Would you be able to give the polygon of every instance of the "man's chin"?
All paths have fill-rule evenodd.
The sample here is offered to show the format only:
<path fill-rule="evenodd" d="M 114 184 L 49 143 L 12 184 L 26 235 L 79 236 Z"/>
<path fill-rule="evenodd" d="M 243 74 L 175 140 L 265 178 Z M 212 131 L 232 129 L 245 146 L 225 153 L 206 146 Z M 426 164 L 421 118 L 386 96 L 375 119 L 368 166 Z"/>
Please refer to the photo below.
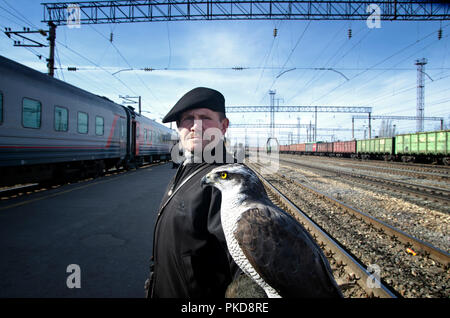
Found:
<path fill-rule="evenodd" d="M 191 153 L 201 153 L 203 150 L 203 146 L 202 142 L 190 142 L 188 146 L 187 145 L 186 150 L 190 152 Z"/>

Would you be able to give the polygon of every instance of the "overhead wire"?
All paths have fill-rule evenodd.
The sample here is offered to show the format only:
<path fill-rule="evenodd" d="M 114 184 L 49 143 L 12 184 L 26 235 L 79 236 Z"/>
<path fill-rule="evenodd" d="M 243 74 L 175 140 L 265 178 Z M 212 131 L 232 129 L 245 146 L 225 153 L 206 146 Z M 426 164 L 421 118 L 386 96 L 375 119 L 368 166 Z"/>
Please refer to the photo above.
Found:
<path fill-rule="evenodd" d="M 67 43 L 63 43 L 57 39 L 56 42 L 71 52 L 87 61 L 91 64 L 95 65 L 98 68 L 106 72 L 113 77 L 130 91 L 134 94 L 138 94 L 123 81 L 119 78 L 113 76 L 111 72 L 102 67 L 97 63 L 88 58 L 82 54 L 69 47 Z M 17 15 L 8 10 L 1 5 L 0 8 L 18 20 L 33 28 L 38 29 L 35 25 L 22 14 L 8 3 L 6 0 L 1 0 L 9 7 L 19 15 Z M 125 61 L 129 64 L 114 44 L 113 46 L 118 52 Z M 39 55 L 30 48 L 26 47 L 30 51 L 34 54 L 39 57 Z M 60 65 L 60 71 L 62 71 L 62 67 Z M 147 86 L 148 90 L 153 93 Z M 56 51 L 57 55 L 60 52 Z M 61 60 L 58 60 L 59 65 Z M 143 82 L 142 79 L 139 80 Z M 142 84 L 146 86 L 145 83 Z"/>
<path fill-rule="evenodd" d="M 435 40 L 427 45 L 418 49 L 392 66 L 394 68 L 398 65 L 409 59 L 410 59 L 418 53 L 437 43 L 440 40 Z M 362 89 L 370 85 L 370 83 L 383 74 L 386 73 L 386 70 L 382 70 L 384 71 L 377 74 L 378 75 L 373 76 L 368 80 L 363 82 L 365 83 L 358 89 Z M 349 88 L 346 92 L 344 92 L 339 96 L 337 98 L 338 100 L 341 96 L 345 96 L 347 95 L 349 91 L 353 90 L 353 88 Z M 450 35 L 447 35 L 443 38 L 446 38 Z M 370 71 L 370 68 L 366 69 Z M 432 34 L 431 32 L 430 35 Z"/>
<path fill-rule="evenodd" d="M 131 66 L 130 65 L 123 55 L 122 55 L 119 50 L 118 53 L 126 62 L 129 66 Z M 263 67 L 262 70 L 260 80 L 262 76 L 265 70 L 270 69 L 269 67 Z M 369 67 L 371 68 L 365 69 L 364 70 L 364 71 L 368 71 L 377 70 L 377 68 Z M 272 46 L 267 56 L 269 57 L 270 55 L 271 49 L 272 51 L 274 41 L 272 41 Z M 106 71 L 106 68 L 95 66 L 102 70 Z M 113 75 L 109 72 L 107 71 L 110 75 L 114 76 L 119 82 L 123 82 L 119 79 L 118 79 Z M 58 60 L 58 62 L 60 65 L 60 69 L 62 69 L 61 66 L 60 60 Z M 2 0 L 9 6 L 11 6 L 4 0 Z M 170 37 L 169 39 L 169 51 L 170 49 Z M 169 62 L 168 66 L 170 66 L 170 57 L 169 58 Z M 170 70 L 170 67 L 165 68 L 168 70 Z M 204 68 L 207 69 L 215 69 L 213 68 Z M 283 69 L 286 64 L 286 62 L 283 66 Z M 170 36 L 169 33 L 169 29 L 168 32 L 168 36 Z M 57 53 L 58 57 L 59 57 L 58 51 Z M 11 13 L 7 11 L 10 15 Z M 17 16 L 13 15 L 14 16 L 17 18 Z M 13 10 L 16 11 L 17 13 L 17 10 Z M 19 18 L 18 18 L 18 19 L 22 20 Z M 116 50 L 118 50 L 117 47 Z M 289 60 L 288 58 L 287 62 Z M 352 80 L 354 78 L 353 76 Z M 123 83 L 122 83 L 123 85 L 125 84 Z M 67 49 L 67 44 L 66 47 Z M 30 51 L 31 53 L 31 48 Z M 97 65 L 99 64 L 98 62 Z M 144 82 L 143 84 L 145 85 Z M 4 9 L 3 7 L 2 9 Z M 58 43 L 60 43 L 59 41 Z M 94 65 L 96 65 L 95 63 Z M 357 74 L 356 76 L 358 76 Z"/>
<path fill-rule="evenodd" d="M 327 96 L 339 88 L 358 77 L 366 72 L 371 69 L 383 63 L 406 50 L 412 47 L 418 43 L 419 42 L 433 35 L 435 33 L 434 31 L 418 40 L 417 40 L 403 48 L 397 51 L 389 56 L 374 64 L 366 70 L 359 73 L 354 76 L 348 81 L 342 83 L 332 89 L 325 94 L 318 98 L 313 101 L 312 103 L 314 103 L 318 101 Z M 449 25 L 448 23 L 447 26 Z"/>
<path fill-rule="evenodd" d="M 269 50 L 263 59 L 264 67 L 263 67 L 258 80 L 257 85 L 255 89 L 254 94 L 258 91 L 261 80 L 263 76 L 264 72 L 266 68 L 265 67 L 267 64 L 268 59 L 272 51 L 276 38 L 277 37 L 273 37 Z"/>
<path fill-rule="evenodd" d="M 22 14 L 8 3 L 4 0 L 2 1 L 18 14 L 18 15 L 15 14 L 1 6 L 0 7 L 2 9 L 16 19 L 28 26 L 35 29 L 40 29 L 36 26 Z M 99 64 L 94 62 L 82 54 L 76 51 L 60 41 L 56 40 L 56 42 L 74 54 L 80 57 L 104 71 L 111 75 L 111 72 L 109 72 L 105 69 L 100 66 Z M 33 48 L 29 47 L 24 47 L 29 51 L 38 57 L 42 59 L 42 54 L 37 53 Z M 58 62 L 60 66 L 59 68 L 61 75 L 63 70 L 60 61 L 59 56 L 59 52 L 56 47 L 56 53 L 58 57 Z M 115 77 L 116 80 L 120 82 L 123 86 L 127 87 L 128 90 L 133 91 L 129 86 L 120 79 Z M 15 24 L 19 25 L 21 24 L 8 18 L 7 19 Z M 110 86 L 107 88 L 109 89 L 112 87 Z M 61 76 L 64 78 L 64 75 Z"/>
<path fill-rule="evenodd" d="M 8 17 L 2 16 L 5 19 L 11 22 L 12 23 L 22 27 L 25 25 L 30 26 L 36 29 L 38 29 L 35 25 L 22 14 L 12 6 L 5 0 L 2 0 L 6 5 L 18 14 L 18 15 L 15 14 L 8 10 L 4 7 L 0 5 L 0 9 L 2 9 L 11 16 L 23 23 L 23 24 L 17 22 Z M 35 51 L 36 50 L 31 47 L 25 47 L 27 46 L 23 47 L 26 49 L 36 56 L 40 59 L 43 57 L 43 54 L 40 54 Z M 2 26 L 3 30 L 5 30 L 6 26 Z"/>
<path fill-rule="evenodd" d="M 65 48 L 81 58 L 94 65 L 105 72 L 109 75 L 110 75 L 124 86 L 131 92 L 134 94 L 138 95 L 136 92 L 123 81 L 119 78 L 115 76 L 113 76 L 111 72 L 110 72 L 106 69 L 98 64 L 87 57 L 78 52 L 61 42 L 57 40 L 56 41 L 56 42 Z"/>
<path fill-rule="evenodd" d="M 412 90 L 417 89 L 417 86 L 412 86 L 410 87 L 406 87 L 397 92 L 397 93 L 389 95 L 386 95 L 382 97 L 374 100 L 380 102 L 378 101 L 383 100 L 387 98 L 391 98 L 393 96 L 407 92 Z M 447 76 L 442 76 L 439 78 L 437 78 L 432 81 L 428 81 L 427 84 L 428 85 L 434 85 L 441 80 L 448 78 L 450 75 L 445 75 Z M 389 108 L 391 106 L 397 106 L 398 109 L 398 104 L 390 104 L 385 106 L 387 108 Z M 450 89 L 444 89 L 446 90 L 441 90 L 437 93 L 440 94 Z M 415 97 L 411 100 L 416 100 L 416 97 Z M 405 104 L 407 104 L 407 101 L 405 101 Z M 431 95 L 433 94 L 429 94 L 427 95 Z M 389 109 L 393 109 L 395 108 L 391 108 Z M 406 106 L 409 107 L 411 106 Z"/>
<path fill-rule="evenodd" d="M 89 26 L 109 42 L 116 51 L 117 53 L 128 66 L 129 68 L 133 70 L 133 72 L 142 84 L 153 96 L 156 100 L 159 100 L 157 96 L 153 92 L 136 72 L 134 72 L 134 69 L 127 59 L 125 57 L 114 43 L 109 41 L 109 40 L 109 39 L 100 32 L 90 25 Z M 138 93 L 134 93 L 134 94 L 139 95 Z M 113 75 L 113 76 L 117 78 L 117 76 Z"/>
<path fill-rule="evenodd" d="M 64 73 L 63 73 L 60 60 L 58 48 L 56 47 L 55 46 L 56 55 L 59 67 L 59 70 L 62 77 L 62 80 L 65 81 Z"/>
<path fill-rule="evenodd" d="M 329 64 L 336 56 L 349 42 L 350 41 L 346 40 L 344 42 L 327 61 L 325 64 L 325 67 L 331 68 L 335 68 L 335 65 L 358 45 L 369 35 L 372 29 L 368 29 L 366 33 L 362 36 L 363 37 L 352 46 L 342 55 L 336 60 L 334 62 L 332 66 L 330 67 Z M 321 78 L 327 73 L 323 72 L 321 73 L 316 73 L 303 87 L 302 85 L 302 90 L 297 91 L 294 95 L 287 99 L 289 101 L 296 97 L 300 94 L 301 91 L 307 91 L 315 81 L 317 81 Z M 359 31 L 353 34 L 353 38 L 355 38 L 355 36 L 359 34 Z"/>
<path fill-rule="evenodd" d="M 37 29 L 39 29 L 21 13 L 9 4 L 6 0 L 2 0 L 8 7 L 15 11 L 18 15 L 15 14 L 8 10 L 2 6 L 0 6 L 0 8 L 25 24 Z"/>
<path fill-rule="evenodd" d="M 413 90 L 417 88 L 417 85 L 411 85 L 413 86 L 408 85 L 408 86 L 400 88 L 394 93 L 389 93 L 379 96 L 377 96 L 377 98 L 371 101 L 372 105 L 378 102 L 406 92 Z M 438 78 L 436 78 L 432 81 L 427 82 L 427 85 L 430 84 L 437 82 L 448 77 L 450 77 L 450 75 L 449 75 Z M 441 91 L 437 92 L 439 93 L 443 92 Z M 426 95 L 430 95 L 429 93 Z"/>
<path fill-rule="evenodd" d="M 94 87 L 96 89 L 98 93 L 96 94 L 100 95 L 104 95 L 101 92 L 107 91 L 112 89 L 116 91 L 116 96 L 120 95 L 121 90 L 114 86 L 116 85 L 111 83 L 107 83 L 104 81 L 98 81 L 98 76 L 91 77 L 88 72 L 84 74 L 83 75 L 83 79 L 78 73 L 78 69 L 77 67 L 77 72 L 68 71 L 67 68 L 62 68 L 61 70 L 72 76 L 80 79 L 80 83 L 89 83 L 89 89 L 92 91 Z M 59 52 L 64 58 L 64 59 L 69 62 L 74 64 L 71 65 L 75 65 L 77 64 L 74 60 L 73 61 L 71 56 L 67 55 L 63 52 Z"/>
<path fill-rule="evenodd" d="M 368 68 L 367 68 L 362 72 L 360 74 L 371 70 L 375 70 L 375 67 L 373 66 Z M 386 59 L 384 60 L 386 60 L 393 56 L 393 55 L 391 56 Z M 382 64 L 380 63 L 376 63 L 378 64 L 374 64 L 377 65 Z M 386 71 L 390 69 L 392 68 L 387 68 Z M 400 64 L 401 63 L 397 63 L 396 65 Z M 365 84 L 368 85 L 367 81 Z M 320 99 L 316 99 L 316 101 L 318 100 Z M 428 35 L 430 36 L 433 34 Z M 341 86 L 344 84 L 339 85 Z M 396 55 L 395 53 L 394 55 Z M 413 88 L 415 88 L 414 86 Z M 373 81 L 373 78 L 372 79 Z"/>
<path fill-rule="evenodd" d="M 27 46 L 23 47 L 26 49 L 34 55 L 40 59 L 42 59 L 43 55 L 39 53 L 31 47 L 25 47 Z M 0 16 L 1 17 L 5 18 L 12 22 L 12 23 L 16 24 L 16 22 L 7 18 L 3 16 Z M 4 25 L 0 25 L 0 28 L 4 29 L 7 27 Z"/>
<path fill-rule="evenodd" d="M 291 59 L 292 55 L 303 38 L 309 28 L 310 25 L 312 20 L 309 20 L 309 21 L 301 34 L 298 39 L 296 43 L 292 49 L 291 50 L 282 67 L 281 66 L 281 71 L 283 71 L 290 59 Z M 275 83 L 279 77 L 275 77 L 269 89 L 270 90 L 272 89 Z"/>
<path fill-rule="evenodd" d="M 342 28 L 337 30 L 335 34 L 333 34 L 325 47 L 321 50 L 320 54 L 316 56 L 316 57 L 312 63 L 310 64 L 315 65 L 317 61 L 321 58 L 324 53 L 327 52 L 329 47 L 337 37 L 337 34 L 339 34 L 345 26 L 344 24 Z M 303 72 L 301 72 L 301 73 L 297 75 L 297 79 L 294 82 L 290 90 L 292 90 L 294 86 L 297 86 L 297 84 L 300 78 L 303 74 Z M 287 101 L 288 102 L 293 98 L 288 98 Z M 304 86 L 302 85 L 301 85 L 302 87 Z"/>
<path fill-rule="evenodd" d="M 167 67 L 159 68 L 131 68 L 126 70 L 143 71 L 147 72 L 150 71 L 198 71 L 221 70 L 243 71 L 246 70 L 281 70 L 281 67 L 257 67 L 253 66 L 245 67 L 237 67 L 233 66 L 225 67 L 203 67 L 179 67 L 165 68 Z M 313 66 L 309 67 L 295 66 L 290 69 L 282 72 L 284 73 L 293 70 L 329 70 L 336 71 L 340 73 L 346 71 L 409 71 L 416 69 L 413 67 L 409 67 L 393 68 L 395 67 L 375 68 L 369 69 L 366 67 L 346 67 L 338 68 L 316 67 Z M 78 70 L 93 71 L 98 69 L 95 67 L 79 67 Z M 120 72 L 122 69 L 115 67 L 103 67 L 107 69 L 115 70 L 114 74 Z M 450 70 L 450 67 L 445 67 L 443 68 L 427 68 L 427 70 Z M 346 77 L 345 75 L 342 76 Z"/>

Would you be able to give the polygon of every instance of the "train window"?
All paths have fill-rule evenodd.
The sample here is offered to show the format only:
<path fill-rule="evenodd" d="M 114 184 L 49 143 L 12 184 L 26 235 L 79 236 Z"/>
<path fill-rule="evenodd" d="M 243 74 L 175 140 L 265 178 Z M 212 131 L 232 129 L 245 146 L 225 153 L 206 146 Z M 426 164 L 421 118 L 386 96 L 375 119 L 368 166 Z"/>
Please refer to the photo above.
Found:
<path fill-rule="evenodd" d="M 27 98 L 23 98 L 22 113 L 22 123 L 23 127 L 28 128 L 40 128 L 41 124 L 41 113 L 42 107 L 41 102 Z"/>
<path fill-rule="evenodd" d="M 54 116 L 54 120 L 55 130 L 58 131 L 67 131 L 68 129 L 68 111 L 65 107 L 55 106 Z"/>
<path fill-rule="evenodd" d="M 164 134 L 163 136 L 163 140 L 165 143 L 170 142 L 170 134 Z"/>
<path fill-rule="evenodd" d="M 145 141 L 149 140 L 147 138 L 147 130 L 148 129 L 144 128 L 144 141 Z"/>
<path fill-rule="evenodd" d="M 0 92 L 0 125 L 3 121 L 3 93 Z"/>
<path fill-rule="evenodd" d="M 83 112 L 78 112 L 78 129 L 77 127 L 78 133 L 88 134 L 88 114 Z"/>
<path fill-rule="evenodd" d="M 96 135 L 103 135 L 104 133 L 104 118 L 100 116 L 96 116 Z"/>
<path fill-rule="evenodd" d="M 120 137 L 122 140 L 125 136 L 125 120 L 126 119 L 122 118 L 120 120 Z"/>

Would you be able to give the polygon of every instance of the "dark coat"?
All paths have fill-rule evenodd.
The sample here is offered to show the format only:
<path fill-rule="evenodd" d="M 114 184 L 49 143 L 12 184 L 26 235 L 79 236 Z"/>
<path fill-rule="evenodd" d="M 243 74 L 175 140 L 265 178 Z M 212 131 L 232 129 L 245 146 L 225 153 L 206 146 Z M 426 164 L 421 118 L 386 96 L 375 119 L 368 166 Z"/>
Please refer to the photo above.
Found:
<path fill-rule="evenodd" d="M 221 195 L 220 191 L 210 186 L 202 188 L 200 183 L 202 177 L 219 165 L 215 164 L 200 163 L 202 164 L 189 164 L 180 166 L 175 177 L 170 182 L 162 201 L 155 227 L 153 246 L 153 272 L 149 296 L 153 298 L 173 298 L 224 297 L 226 289 L 233 279 L 239 274 L 240 270 L 231 257 L 228 251 L 221 223 L 220 214 Z M 197 173 L 183 185 L 168 202 L 170 190 L 179 186 L 192 173 Z"/>

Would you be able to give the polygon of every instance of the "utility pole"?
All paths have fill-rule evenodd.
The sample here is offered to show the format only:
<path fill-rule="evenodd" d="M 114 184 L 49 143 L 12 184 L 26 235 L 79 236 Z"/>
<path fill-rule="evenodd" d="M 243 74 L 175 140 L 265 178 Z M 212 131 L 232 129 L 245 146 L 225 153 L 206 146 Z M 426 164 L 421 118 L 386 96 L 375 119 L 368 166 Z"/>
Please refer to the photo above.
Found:
<path fill-rule="evenodd" d="M 127 96 L 129 95 L 123 96 L 119 95 L 119 98 L 121 98 L 125 101 L 121 102 L 124 104 L 134 104 L 138 103 L 139 115 L 141 115 L 141 96 Z M 136 99 L 137 97 L 138 101 L 137 103 L 135 100 L 131 100 L 133 99 Z"/>
<path fill-rule="evenodd" d="M 4 32 L 9 38 L 13 35 L 22 39 L 20 40 L 14 40 L 14 46 L 19 47 L 45 47 L 49 46 L 50 48 L 49 58 L 46 59 L 47 63 L 48 71 L 48 75 L 54 77 L 54 53 L 55 49 L 56 29 L 56 25 L 52 22 L 48 23 L 50 29 L 47 31 L 41 29 L 37 30 L 30 30 L 30 28 L 23 28 L 23 31 L 12 31 L 11 28 L 5 28 Z M 28 34 L 33 34 L 38 33 L 44 36 L 48 35 L 47 39 L 49 42 L 48 46 L 28 37 Z M 38 57 L 40 59 L 43 57 L 39 54 Z"/>
<path fill-rule="evenodd" d="M 424 131 L 424 119 L 423 121 L 424 113 L 424 65 L 428 63 L 426 58 L 422 58 L 422 59 L 416 61 L 415 65 L 417 65 L 417 100 L 416 115 L 418 118 L 416 124 L 416 132 L 420 132 Z"/>
<path fill-rule="evenodd" d="M 352 117 L 352 141 L 354 138 L 354 117 Z"/>
<path fill-rule="evenodd" d="M 398 116 L 376 115 L 371 115 L 371 113 L 369 113 L 369 124 L 371 127 L 371 120 L 381 119 L 384 120 L 412 120 L 419 121 L 420 117 L 414 116 Z M 421 118 L 423 121 L 427 120 L 436 121 L 440 121 L 441 130 L 443 129 L 444 123 L 444 118 L 442 117 L 423 117 Z M 356 115 L 352 116 L 352 130 L 354 130 L 354 124 L 353 124 L 355 119 L 367 119 L 367 117 L 359 115 Z"/>
<path fill-rule="evenodd" d="M 275 99 L 274 97 L 276 92 L 275 90 L 271 90 L 269 91 L 270 97 L 270 137 L 273 138 L 274 138 L 274 117 L 275 109 L 274 111 L 275 105 Z"/>
<path fill-rule="evenodd" d="M 139 114 L 141 114 L 141 96 L 138 97 L 139 109 Z"/>
<path fill-rule="evenodd" d="M 5 28 L 4 32 L 10 39 L 12 35 L 22 38 L 22 40 L 14 40 L 14 46 L 21 47 L 44 47 L 49 46 L 49 58 L 46 59 L 47 63 L 48 73 L 49 76 L 54 77 L 54 73 L 55 67 L 54 68 L 55 57 L 56 26 L 52 21 L 48 22 L 49 30 L 45 31 L 41 29 L 37 30 L 30 30 L 30 28 L 23 28 L 23 31 L 12 31 L 11 28 Z M 32 34 L 34 33 L 38 33 L 44 36 L 48 35 L 47 40 L 49 41 L 49 45 L 46 45 L 39 42 L 28 37 L 28 34 Z M 41 59 L 43 57 L 40 55 L 37 56 Z M 27 33 L 27 36 L 23 35 Z"/>
<path fill-rule="evenodd" d="M 307 140 L 308 138 L 308 142 L 311 142 L 312 140 L 312 130 L 311 121 L 310 119 L 309 128 L 309 134 Z"/>
<path fill-rule="evenodd" d="M 56 25 L 52 22 L 51 21 L 48 23 L 49 27 L 49 36 L 47 39 L 49 42 L 50 51 L 49 54 L 49 58 L 47 59 L 48 75 L 52 77 L 54 77 L 54 72 L 55 68 L 54 66 L 55 58 L 54 60 L 55 53 L 55 49 L 56 29 Z"/>
<path fill-rule="evenodd" d="M 317 138 L 317 106 L 315 106 L 315 117 L 314 132 L 314 137 L 313 141 L 315 142 Z"/>

